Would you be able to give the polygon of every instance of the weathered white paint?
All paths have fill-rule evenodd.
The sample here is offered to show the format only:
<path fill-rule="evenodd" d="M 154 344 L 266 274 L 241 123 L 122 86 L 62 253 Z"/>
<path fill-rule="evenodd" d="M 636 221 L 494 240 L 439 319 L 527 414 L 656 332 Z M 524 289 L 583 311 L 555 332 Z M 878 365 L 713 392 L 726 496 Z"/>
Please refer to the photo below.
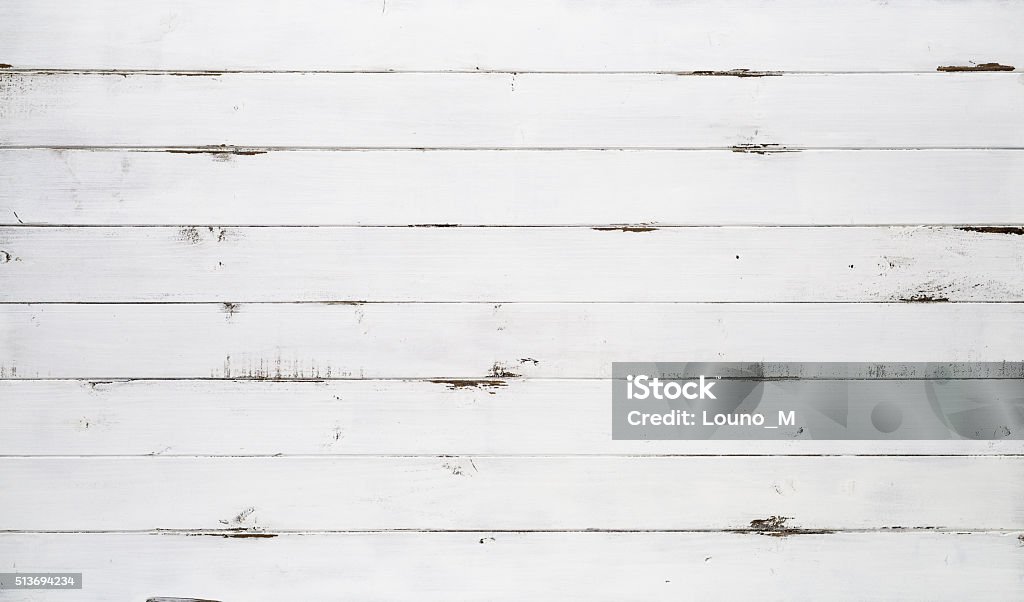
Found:
<path fill-rule="evenodd" d="M 1018 600 L 1022 592 L 1020 568 L 1023 549 L 1014 533 L 850 533 L 779 538 L 748 534 L 684 533 L 473 533 L 302 534 L 255 539 L 142 534 L 0 535 L 0 553 L 4 570 L 51 570 L 55 566 L 84 571 L 82 591 L 30 592 L 34 601 L 90 600 L 143 600 L 158 596 L 193 597 L 225 601 L 278 602 L 282 600 L 511 600 L 669 600 L 692 599 L 741 600 L 759 599 L 900 600 Z M 673 511 L 686 512 L 685 504 Z M 507 506 L 499 502 L 496 513 Z"/>
<path fill-rule="evenodd" d="M 245 1 L 160 0 L 140 3 L 129 0 L 95 0 L 90 3 L 7 0 L 0 8 L 0 60 L 19 68 L 360 70 L 650 70 L 719 70 L 739 68 L 802 70 L 934 70 L 939 66 L 997 61 L 1020 67 L 1024 62 L 1019 36 L 1024 10 L 1019 3 L 978 0 L 951 2 L 920 0 L 880 3 L 867 0 L 823 3 L 812 0 L 787 0 L 769 3 L 688 1 L 670 2 L 506 0 L 478 3 L 450 0 L 362 0 L 341 2 L 314 0 L 286 5 L 269 0 Z"/>
<path fill-rule="evenodd" d="M 238 73 L 208 76 L 124 74 L 33 74 L 0 72 L 0 146 L 185 146 L 226 144 L 247 146 L 532 148 L 597 147 L 707 148 L 751 144 L 777 144 L 794 147 L 1024 147 L 1024 87 L 1016 73 L 853 74 L 806 74 L 756 78 L 684 76 L 655 74 L 442 74 L 432 73 L 350 74 Z"/>
<path fill-rule="evenodd" d="M 571 304 L 408 304 L 329 305 L 319 304 L 222 304 L 0 305 L 0 327 L 5 335 L 0 362 L 0 378 L 78 378 L 101 380 L 124 378 L 480 378 L 516 374 L 526 377 L 610 377 L 612 361 L 849 361 L 886 362 L 1021 361 L 1024 336 L 1024 304 Z"/>
<path fill-rule="evenodd" d="M 724 151 L 290 151 L 252 155 L 88 150 L 0 149 L 0 224 L 99 225 L 408 225 L 413 224 L 510 225 L 591 225 L 652 223 L 674 225 L 1024 224 L 1024 206 L 1018 195 L 1024 187 L 1024 152 L 991 150 L 873 151 L 805 151 L 762 155 Z"/>
<path fill-rule="evenodd" d="M 489 379 L 485 381 L 417 381 L 387 380 L 300 382 L 258 381 L 149 381 L 0 380 L 3 420 L 0 424 L 0 456 L 222 455 L 534 455 L 637 454 L 641 455 L 802 454 L 1024 454 L 1023 441 L 814 441 L 802 436 L 790 441 L 617 441 L 611 440 L 610 381 L 598 379 Z M 921 385 L 909 380 L 907 389 Z"/>
<path fill-rule="evenodd" d="M 1024 457 L 490 457 L 448 456 L 438 457 L 270 458 L 0 458 L 0 482 L 17 483 L 17 495 L 0 497 L 0 530 L 69 531 L 248 528 L 269 531 L 418 529 L 423 530 L 582 530 L 586 529 L 709 530 L 748 528 L 752 521 L 775 515 L 790 517 L 786 527 L 836 530 L 900 527 L 963 530 L 1024 528 Z"/>
<path fill-rule="evenodd" d="M 267 228 L 201 227 L 106 228 L 0 227 L 0 271 L 7 280 L 0 297 L 5 302 L 243 301 L 560 302 L 878 302 L 921 300 L 978 301 L 1024 301 L 1024 235 L 941 227 L 773 228 L 663 228 L 652 231 L 599 230 L 591 228 L 384 228 L 332 227 Z"/>
<path fill-rule="evenodd" d="M 1024 360 L 1024 295 L 1024 236 L 949 228 L 664 228 L 648 232 L 529 227 L 628 224 L 756 226 L 1020 225 L 1024 90 L 1019 73 L 935 73 L 942 65 L 1024 64 L 1024 4 L 991 0 L 705 2 L 384 0 L 294 3 L 184 0 L 67 2 L 11 0 L 0 5 L 0 225 L 0 374 L 0 528 L 0 570 L 83 571 L 86 585 L 76 599 L 131 600 L 177 595 L 219 600 L 700 599 L 1021 599 L 1022 457 L 1020 442 L 612 442 L 608 425 L 607 378 L 612 360 L 972 361 Z M 752 520 L 789 516 L 785 526 L 838 533 L 749 533 Z M 519 226 L 523 228 L 279 228 L 412 224 Z M 733 69 L 786 72 L 753 77 L 658 74 Z M 69 593 L 35 592 L 17 599 L 64 600 Z M 875 303 L 902 299 L 967 301 L 959 304 Z M 401 301 L 340 306 L 295 301 Z M 779 454 L 895 454 L 891 456 L 761 456 Z M 629 533 L 536 532 L 592 528 Z"/>

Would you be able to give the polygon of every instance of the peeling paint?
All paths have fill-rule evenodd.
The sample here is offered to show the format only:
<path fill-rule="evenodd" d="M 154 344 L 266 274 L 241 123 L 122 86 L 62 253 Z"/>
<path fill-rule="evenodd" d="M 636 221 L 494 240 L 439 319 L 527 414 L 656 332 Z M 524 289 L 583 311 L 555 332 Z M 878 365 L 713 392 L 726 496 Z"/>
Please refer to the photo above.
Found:
<path fill-rule="evenodd" d="M 902 297 L 898 299 L 899 302 L 910 303 L 940 303 L 951 302 L 948 297 L 939 296 L 922 293 L 909 296 L 910 297 Z"/>
<path fill-rule="evenodd" d="M 756 519 L 749 522 L 749 530 L 761 535 L 776 537 L 785 537 L 793 535 L 819 534 L 830 534 L 835 532 L 831 530 L 819 529 L 805 529 L 794 527 L 788 527 L 787 522 L 793 518 L 776 515 L 763 519 Z"/>
<path fill-rule="evenodd" d="M 592 230 L 601 231 L 611 231 L 634 232 L 649 232 L 656 231 L 660 228 L 646 225 L 617 225 L 613 226 L 592 227 Z"/>
<path fill-rule="evenodd" d="M 764 155 L 772 153 L 784 153 L 799 152 L 801 149 L 789 147 L 785 147 L 778 144 L 764 143 L 746 143 L 729 147 L 732 152 Z"/>
<path fill-rule="evenodd" d="M 998 234 L 1017 235 L 1024 236 L 1024 227 L 1016 226 L 963 226 L 955 228 L 956 230 L 968 232 L 986 233 L 993 234 Z"/>
<path fill-rule="evenodd" d="M 679 73 L 682 75 L 707 76 L 721 76 L 747 78 L 750 77 L 766 77 L 781 76 L 782 72 L 772 71 L 755 71 L 743 68 L 738 69 L 720 70 L 704 70 Z"/>
<path fill-rule="evenodd" d="M 1004 65 L 997 63 L 983 63 L 965 66 L 941 66 L 937 67 L 937 71 L 942 72 L 1010 72 L 1015 70 L 1015 66 Z"/>

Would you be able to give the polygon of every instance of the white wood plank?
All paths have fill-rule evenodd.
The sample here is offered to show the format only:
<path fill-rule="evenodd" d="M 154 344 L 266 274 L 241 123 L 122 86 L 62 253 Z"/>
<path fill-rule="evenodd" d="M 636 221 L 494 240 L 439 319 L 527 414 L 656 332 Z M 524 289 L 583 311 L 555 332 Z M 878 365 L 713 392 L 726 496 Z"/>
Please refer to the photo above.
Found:
<path fill-rule="evenodd" d="M 311 304 L 169 305 L 0 305 L 0 378 L 84 378 L 89 379 L 227 377 L 280 378 L 484 378 L 512 374 L 528 377 L 610 377 L 612 361 L 827 361 L 900 362 L 1021 361 L 1024 336 L 1024 304 L 583 304 L 371 304 L 359 306 Z"/>
<path fill-rule="evenodd" d="M 1017 193 L 1024 188 L 1024 154 L 1016 151 L 806 151 L 763 155 L 722 151 L 370 151 L 345 152 L 299 151 L 260 154 L 8 149 L 0 150 L 0 224 L 166 225 L 189 224 L 236 225 L 399 225 L 422 224 L 500 225 L 652 224 L 679 225 L 994 224 L 1024 223 L 1024 206 Z"/>
<path fill-rule="evenodd" d="M 697 70 L 742 68 L 804 70 L 935 70 L 937 66 L 996 61 L 1019 66 L 1024 62 L 1019 36 L 1024 10 L 1018 3 L 981 0 L 946 2 L 915 0 L 884 4 L 863 0 L 839 3 L 790 0 L 769 3 L 727 2 L 628 2 L 620 0 L 591 3 L 500 0 L 493 2 L 374 0 L 338 2 L 315 0 L 286 6 L 269 0 L 204 2 L 200 0 L 57 2 L 7 0 L 0 9 L 0 60 L 21 68 L 132 68 L 153 69 L 418 70 Z"/>
<path fill-rule="evenodd" d="M 812 441 L 612 441 L 609 410 L 610 384 L 607 380 L 540 380 L 494 379 L 483 382 L 365 381 L 291 382 L 216 381 L 135 381 L 121 382 L 0 380 L 0 455 L 162 455 L 424 455 L 693 454 L 1024 454 L 1023 441 Z"/>
<path fill-rule="evenodd" d="M 764 228 L 671 228 L 640 232 L 586 228 L 382 228 L 336 227 L 274 228 L 212 227 L 94 228 L 0 227 L 0 271 L 6 276 L 0 302 L 242 301 L 265 302 L 313 301 L 664 302 L 884 302 L 923 299 L 958 301 L 1024 301 L 1024 229 L 1000 233 L 948 227 Z"/>
<path fill-rule="evenodd" d="M 0 458 L 0 482 L 18 484 L 0 494 L 0 530 L 79 531 L 241 528 L 272 531 L 416 529 L 425 530 L 581 530 L 585 529 L 664 530 L 744 529 L 757 520 L 776 515 L 790 517 L 785 527 L 836 530 L 897 527 L 963 530 L 1024 528 L 1024 457 L 487 457 L 437 457 L 265 458 Z"/>
<path fill-rule="evenodd" d="M 90 600 L 146 600 L 160 595 L 225 601 L 277 602 L 281 600 L 567 600 L 593 601 L 709 599 L 724 600 L 910 600 L 1017 600 L 1022 596 L 1020 546 L 1014 534 L 956 534 L 925 532 L 878 534 L 848 533 L 786 537 L 707 533 L 418 533 L 282 535 L 271 539 L 241 539 L 138 534 L 0 534 L 0 557 L 5 559 L 4 570 L 37 571 L 74 570 L 83 572 L 83 590 L 22 592 L 39 601 Z"/>
<path fill-rule="evenodd" d="M 765 143 L 801 147 L 1024 147 L 1024 89 L 1015 73 L 808 75 L 756 78 L 708 77 L 647 74 L 281 74 L 241 73 L 195 77 L 165 75 L 0 73 L 0 146 L 169 146 L 230 144 L 244 146 L 546 148 L 579 147 L 703 148 Z"/>

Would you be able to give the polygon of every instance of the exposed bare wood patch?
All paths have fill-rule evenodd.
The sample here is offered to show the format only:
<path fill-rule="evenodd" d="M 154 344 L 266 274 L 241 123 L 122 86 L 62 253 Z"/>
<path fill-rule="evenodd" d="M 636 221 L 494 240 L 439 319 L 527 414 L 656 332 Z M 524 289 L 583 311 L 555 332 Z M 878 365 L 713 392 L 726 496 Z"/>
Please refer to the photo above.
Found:
<path fill-rule="evenodd" d="M 919 294 L 916 294 L 906 297 L 899 298 L 898 301 L 908 303 L 943 303 L 951 301 L 948 297 L 923 293 Z"/>
<path fill-rule="evenodd" d="M 591 227 L 593 230 L 602 231 L 642 232 L 647 232 L 658 231 L 657 227 L 646 225 L 616 225 L 612 226 Z"/>
<path fill-rule="evenodd" d="M 8 69 L 12 68 L 12 65 L 10 64 L 4 63 L 0 63 L 0 69 Z"/>
<path fill-rule="evenodd" d="M 757 154 L 762 155 L 772 153 L 781 153 L 800 152 L 799 148 L 785 147 L 778 144 L 764 143 L 746 143 L 737 145 L 731 147 L 732 152 L 742 153 Z"/>
<path fill-rule="evenodd" d="M 165 152 L 172 154 L 203 154 L 212 156 L 215 160 L 222 161 L 228 161 L 237 156 L 250 156 L 266 154 L 267 150 L 240 147 L 222 144 L 218 145 L 203 146 L 194 148 L 183 148 L 167 149 Z"/>
<path fill-rule="evenodd" d="M 475 388 L 486 390 L 492 395 L 495 393 L 493 389 L 507 387 L 507 381 L 496 379 L 433 379 L 428 382 L 436 384 L 444 384 L 451 390 Z"/>
<path fill-rule="evenodd" d="M 997 234 L 1020 235 L 1024 235 L 1024 227 L 1014 226 L 964 226 L 955 228 L 960 231 Z"/>
<path fill-rule="evenodd" d="M 204 536 L 239 539 L 265 539 L 274 538 L 278 536 L 277 534 L 269 533 L 248 529 L 230 529 L 226 530 L 195 533 L 188 533 L 187 536 Z"/>
<path fill-rule="evenodd" d="M 492 366 L 488 374 L 489 378 L 501 379 L 508 378 L 517 378 L 521 377 L 521 374 L 513 371 L 504 364 L 496 361 Z"/>
<path fill-rule="evenodd" d="M 747 77 L 760 77 L 779 76 L 783 73 L 776 71 L 754 71 L 749 69 L 739 68 L 741 69 L 719 70 L 703 70 L 680 73 L 680 75 L 709 76 L 726 76 L 746 78 Z"/>
<path fill-rule="evenodd" d="M 787 526 L 787 522 L 793 518 L 776 515 L 763 519 L 757 519 L 750 521 L 750 531 L 756 532 L 757 534 L 775 537 L 786 537 L 791 535 L 810 534 L 830 534 L 835 532 L 831 530 L 819 529 L 806 529 Z"/>
<path fill-rule="evenodd" d="M 1009 65 L 1004 65 L 997 63 L 983 63 L 964 66 L 941 66 L 937 67 L 937 71 L 942 72 L 1005 72 L 1014 71 L 1016 67 Z"/>

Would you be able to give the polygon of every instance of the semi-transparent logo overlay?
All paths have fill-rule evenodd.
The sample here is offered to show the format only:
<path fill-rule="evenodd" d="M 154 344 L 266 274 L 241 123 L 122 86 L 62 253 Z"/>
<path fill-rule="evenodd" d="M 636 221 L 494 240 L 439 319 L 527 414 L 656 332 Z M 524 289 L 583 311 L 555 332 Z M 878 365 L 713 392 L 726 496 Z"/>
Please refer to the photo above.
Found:
<path fill-rule="evenodd" d="M 949 439 L 994 440 L 1021 439 L 1024 434 L 1024 363 L 821 363 L 799 362 L 767 363 L 669 363 L 633 362 L 613 364 L 612 395 L 612 439 L 629 440 L 781 440 L 804 439 L 831 440 L 940 440 Z"/>

